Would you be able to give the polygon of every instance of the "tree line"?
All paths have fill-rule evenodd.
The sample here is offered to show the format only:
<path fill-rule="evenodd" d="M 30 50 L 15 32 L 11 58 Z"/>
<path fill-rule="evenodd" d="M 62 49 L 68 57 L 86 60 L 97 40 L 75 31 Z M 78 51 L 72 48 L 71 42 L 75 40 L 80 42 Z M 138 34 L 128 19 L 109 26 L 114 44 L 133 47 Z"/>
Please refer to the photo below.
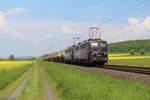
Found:
<path fill-rule="evenodd" d="M 148 40 L 135 40 L 127 41 L 112 43 L 108 44 L 108 51 L 111 52 L 116 52 L 121 53 L 119 52 L 124 53 L 131 53 L 129 54 L 134 55 L 136 53 L 140 53 L 138 54 L 144 55 L 145 53 L 149 53 L 150 51 L 150 39 L 146 39 Z"/>
<path fill-rule="evenodd" d="M 15 55 L 14 54 L 10 54 L 8 58 L 0 58 L 0 61 L 14 61 L 18 60 L 16 61 L 21 60 L 36 60 L 37 58 L 36 57 L 26 58 L 19 58 L 15 57 Z"/>

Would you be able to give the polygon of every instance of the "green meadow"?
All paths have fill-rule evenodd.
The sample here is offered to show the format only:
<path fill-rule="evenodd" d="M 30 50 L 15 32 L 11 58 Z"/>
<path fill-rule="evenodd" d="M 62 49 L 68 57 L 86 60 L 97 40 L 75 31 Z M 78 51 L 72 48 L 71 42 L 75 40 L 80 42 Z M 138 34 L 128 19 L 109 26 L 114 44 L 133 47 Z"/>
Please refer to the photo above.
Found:
<path fill-rule="evenodd" d="M 98 75 L 93 73 L 80 71 L 78 68 L 69 68 L 64 65 L 57 64 L 53 63 L 41 62 L 43 63 L 39 63 L 45 70 L 45 71 L 49 77 L 49 81 L 51 82 L 55 92 L 58 98 L 58 100 L 149 100 L 150 98 L 150 94 L 149 96 L 150 90 L 150 86 L 147 86 L 143 84 L 136 82 L 131 82 L 124 80 L 114 79 L 108 76 Z"/>

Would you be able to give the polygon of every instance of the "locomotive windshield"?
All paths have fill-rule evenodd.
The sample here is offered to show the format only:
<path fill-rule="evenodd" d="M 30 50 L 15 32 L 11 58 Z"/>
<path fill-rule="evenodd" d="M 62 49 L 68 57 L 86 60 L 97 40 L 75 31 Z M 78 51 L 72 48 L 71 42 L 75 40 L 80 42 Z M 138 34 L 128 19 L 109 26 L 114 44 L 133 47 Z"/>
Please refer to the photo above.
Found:
<path fill-rule="evenodd" d="M 107 46 L 106 43 L 100 43 L 100 47 L 105 48 Z"/>
<path fill-rule="evenodd" d="M 106 48 L 107 46 L 108 45 L 104 42 L 99 43 L 93 42 L 91 44 L 91 48 L 95 48 L 99 47 Z"/>
<path fill-rule="evenodd" d="M 98 47 L 98 43 L 91 43 L 91 47 L 93 48 Z"/>

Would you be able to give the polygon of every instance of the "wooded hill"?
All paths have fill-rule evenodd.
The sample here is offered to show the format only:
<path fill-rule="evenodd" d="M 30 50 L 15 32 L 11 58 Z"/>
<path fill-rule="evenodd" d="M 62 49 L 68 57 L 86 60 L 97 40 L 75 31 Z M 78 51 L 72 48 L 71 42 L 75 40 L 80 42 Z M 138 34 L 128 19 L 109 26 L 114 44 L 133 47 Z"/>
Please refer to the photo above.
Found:
<path fill-rule="evenodd" d="M 120 42 L 112 43 L 108 44 L 108 48 L 109 52 L 128 52 L 132 50 L 134 50 L 134 52 L 140 52 L 140 50 L 144 50 L 146 52 L 150 52 L 150 39 L 145 39 L 147 40 L 133 40 Z"/>

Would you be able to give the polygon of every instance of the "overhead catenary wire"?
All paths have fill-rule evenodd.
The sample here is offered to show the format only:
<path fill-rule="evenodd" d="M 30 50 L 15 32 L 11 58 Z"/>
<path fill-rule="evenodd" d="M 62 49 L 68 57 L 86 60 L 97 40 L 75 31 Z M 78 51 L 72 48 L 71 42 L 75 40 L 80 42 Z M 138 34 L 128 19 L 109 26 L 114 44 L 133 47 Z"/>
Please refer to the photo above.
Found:
<path fill-rule="evenodd" d="M 140 2 L 130 7 L 129 7 L 126 9 L 115 15 L 105 20 L 100 24 L 101 26 L 117 18 L 118 17 L 119 17 L 125 13 L 133 9 L 134 9 L 143 4 L 147 1 L 149 0 L 144 0 Z"/>

